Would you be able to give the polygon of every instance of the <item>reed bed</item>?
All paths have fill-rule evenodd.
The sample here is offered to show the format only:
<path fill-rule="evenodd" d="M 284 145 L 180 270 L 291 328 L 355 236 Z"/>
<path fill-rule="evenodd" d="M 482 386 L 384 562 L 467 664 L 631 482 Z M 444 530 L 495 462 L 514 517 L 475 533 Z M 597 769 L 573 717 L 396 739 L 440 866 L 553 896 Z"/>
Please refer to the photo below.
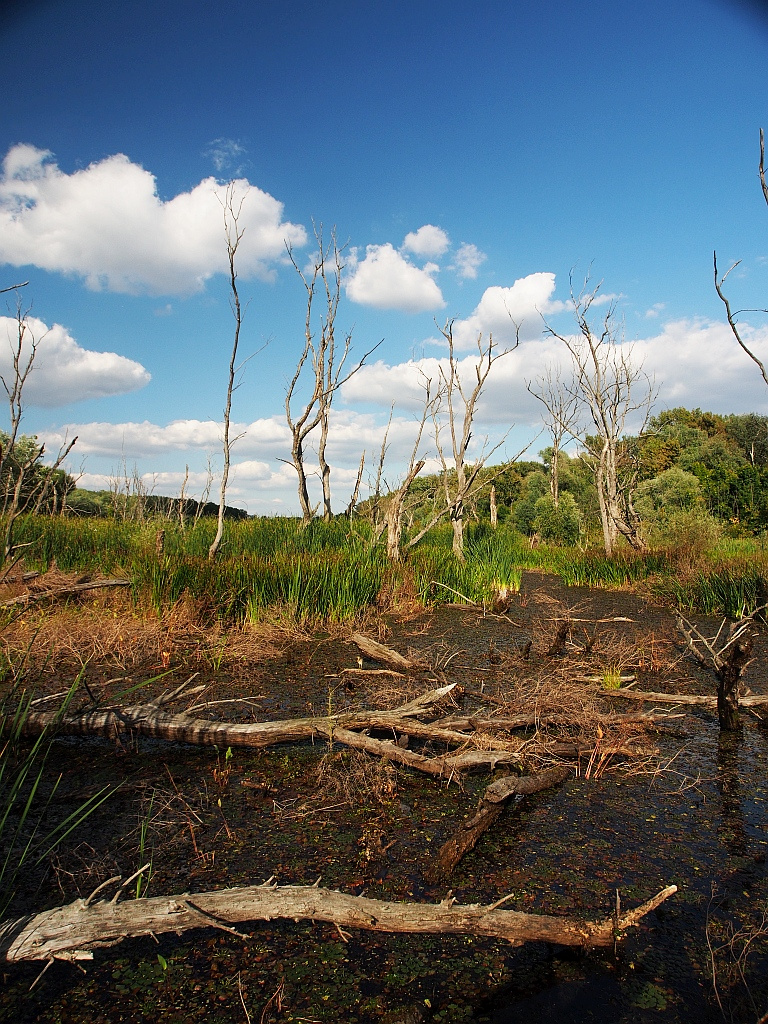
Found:
<path fill-rule="evenodd" d="M 123 575 L 131 580 L 134 601 L 161 616 L 186 595 L 195 599 L 222 623 L 251 623 L 274 611 L 296 622 L 352 620 L 399 592 L 412 593 L 426 606 L 463 600 L 489 604 L 499 591 L 517 592 L 524 569 L 555 573 L 569 586 L 641 588 L 652 597 L 686 610 L 733 616 L 750 613 L 768 600 L 768 564 L 761 539 L 725 539 L 711 551 L 667 550 L 644 552 L 621 550 L 609 559 L 602 551 L 530 545 L 529 540 L 505 525 L 494 531 L 484 524 L 468 524 L 465 535 L 466 562 L 460 563 L 452 553 L 450 523 L 437 527 L 395 567 L 387 562 L 383 548 L 375 544 L 365 524 L 339 519 L 327 524 L 317 520 L 306 526 L 296 519 L 274 517 L 227 524 L 222 555 L 212 564 L 206 557 L 216 524 L 204 520 L 186 528 L 166 520 L 144 523 L 28 515 L 17 525 L 18 542 L 26 544 L 25 568 L 47 571 L 54 565 L 63 572 Z M 158 530 L 164 530 L 162 554 L 157 553 Z"/>

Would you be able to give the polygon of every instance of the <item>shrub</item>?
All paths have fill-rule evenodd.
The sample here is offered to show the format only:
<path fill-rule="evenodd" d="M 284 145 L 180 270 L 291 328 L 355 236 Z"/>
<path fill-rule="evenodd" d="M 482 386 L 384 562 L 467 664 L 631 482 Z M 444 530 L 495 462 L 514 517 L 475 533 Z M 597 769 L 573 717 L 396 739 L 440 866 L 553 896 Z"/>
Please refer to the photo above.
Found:
<path fill-rule="evenodd" d="M 533 527 L 543 540 L 567 546 L 573 546 L 578 542 L 582 529 L 582 517 L 573 495 L 563 491 L 556 506 L 550 494 L 542 495 L 535 503 L 535 516 L 533 520 Z"/>

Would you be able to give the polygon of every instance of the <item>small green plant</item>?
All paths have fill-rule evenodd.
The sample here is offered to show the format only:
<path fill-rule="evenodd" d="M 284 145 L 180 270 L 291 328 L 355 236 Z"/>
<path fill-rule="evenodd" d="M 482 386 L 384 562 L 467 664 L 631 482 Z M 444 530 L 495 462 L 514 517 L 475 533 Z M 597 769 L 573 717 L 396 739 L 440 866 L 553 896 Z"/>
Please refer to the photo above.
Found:
<path fill-rule="evenodd" d="M 611 666 L 603 670 L 602 675 L 601 682 L 603 690 L 616 690 L 622 687 L 621 669 L 616 666 Z"/>
<path fill-rule="evenodd" d="M 155 792 L 153 789 L 146 811 L 141 820 L 139 832 L 139 861 L 142 866 L 136 878 L 135 898 L 139 899 L 147 891 L 152 876 L 153 866 L 153 852 L 150 858 L 145 880 L 143 868 L 150 826 L 152 818 L 152 811 L 155 798 Z"/>

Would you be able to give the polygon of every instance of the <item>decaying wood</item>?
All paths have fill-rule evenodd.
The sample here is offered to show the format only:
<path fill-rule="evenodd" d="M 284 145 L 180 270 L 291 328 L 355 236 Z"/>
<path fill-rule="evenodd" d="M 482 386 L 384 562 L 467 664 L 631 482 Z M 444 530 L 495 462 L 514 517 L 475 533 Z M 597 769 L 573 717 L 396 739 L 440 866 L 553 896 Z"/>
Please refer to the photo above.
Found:
<path fill-rule="evenodd" d="M 678 694 L 637 690 L 626 688 L 619 688 L 605 691 L 603 696 L 624 698 L 641 701 L 649 701 L 672 704 L 698 706 L 717 708 L 718 699 L 716 696 L 702 695 Z M 738 696 L 738 704 L 742 707 L 751 707 L 768 704 L 768 695 L 747 694 Z"/>
<path fill-rule="evenodd" d="M 363 655 L 372 660 L 404 673 L 422 670 L 426 667 L 424 663 L 407 658 L 390 648 L 360 633 L 354 633 L 351 638 Z"/>
<path fill-rule="evenodd" d="M 496 820 L 501 814 L 507 801 L 514 796 L 521 797 L 553 787 L 564 781 L 570 773 L 566 767 L 556 767 L 530 776 L 509 776 L 496 780 L 488 786 L 479 801 L 477 811 L 459 827 L 458 831 L 443 845 L 428 872 L 429 878 L 434 881 L 447 878 L 465 854 L 472 850 L 480 837 Z"/>
<path fill-rule="evenodd" d="M 411 735 L 444 743 L 464 745 L 471 736 L 416 721 L 417 716 L 428 711 L 452 690 L 455 683 L 425 693 L 392 711 L 352 712 L 330 716 L 256 723 L 230 723 L 192 717 L 187 714 L 172 714 L 161 709 L 171 697 L 166 696 L 154 702 L 131 707 L 87 711 L 80 714 L 62 715 L 55 712 L 28 712 L 23 725 L 23 733 L 34 736 L 51 727 L 65 735 L 100 735 L 113 738 L 127 731 L 155 738 L 206 746 L 259 748 L 289 742 L 322 738 L 404 764 L 430 775 L 441 777 L 473 769 L 493 768 L 499 764 L 519 763 L 519 756 L 507 750 L 462 750 L 432 757 L 401 748 L 394 741 L 377 739 L 354 730 L 392 730 L 393 736 Z"/>
<path fill-rule="evenodd" d="M 117 578 L 91 581 L 33 592 L 29 592 L 7 600 L 0 603 L 0 608 L 4 608 L 38 602 L 50 598 L 57 598 L 66 597 L 102 588 L 130 586 L 131 582 L 129 579 L 121 579 Z"/>
<path fill-rule="evenodd" d="M 751 659 L 751 653 L 756 636 L 755 621 L 757 615 L 765 611 L 765 607 L 759 607 L 754 613 L 726 626 L 727 620 L 723 620 L 715 636 L 711 639 L 705 638 L 698 628 L 678 613 L 676 617 L 677 627 L 684 636 L 688 650 L 702 666 L 714 672 L 717 682 L 717 710 L 721 730 L 734 731 L 740 727 L 739 711 L 741 678 Z"/>
<path fill-rule="evenodd" d="M 335 925 L 374 931 L 422 934 L 467 934 L 500 938 L 517 945 L 530 941 L 544 941 L 579 947 L 611 946 L 622 933 L 678 890 L 671 884 L 641 906 L 622 915 L 584 921 L 570 918 L 528 914 L 500 908 L 505 898 L 489 906 L 457 904 L 451 897 L 439 904 L 402 903 L 358 897 L 317 887 L 281 886 L 268 884 L 200 893 L 139 899 L 125 902 L 78 900 L 68 906 L 0 923 L 0 956 L 7 962 L 59 959 L 77 960 L 92 959 L 92 949 L 118 943 L 126 938 L 213 926 L 238 935 L 234 923 L 281 918 L 330 922 Z"/>

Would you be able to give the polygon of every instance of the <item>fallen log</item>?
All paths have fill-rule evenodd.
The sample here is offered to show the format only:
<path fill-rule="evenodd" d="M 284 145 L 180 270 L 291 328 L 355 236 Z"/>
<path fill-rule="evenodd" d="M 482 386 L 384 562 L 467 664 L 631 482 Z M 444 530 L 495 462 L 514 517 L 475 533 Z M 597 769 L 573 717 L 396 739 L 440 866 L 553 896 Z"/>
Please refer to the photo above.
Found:
<path fill-rule="evenodd" d="M 36 735 L 49 728 L 65 735 L 99 735 L 111 738 L 128 731 L 166 740 L 207 746 L 260 747 L 309 739 L 337 728 L 391 728 L 412 729 L 414 736 L 420 727 L 409 720 L 426 712 L 450 692 L 455 684 L 450 684 L 428 692 L 389 712 L 350 712 L 332 716 L 253 723 L 232 723 L 196 718 L 188 714 L 174 714 L 161 710 L 186 684 L 177 691 L 142 705 L 91 710 L 76 714 L 30 711 L 25 718 L 22 730 L 25 735 Z M 448 731 L 437 729 L 432 738 L 448 740 Z M 456 734 L 455 742 L 465 742 L 466 736 Z M 4 722 L 0 718 L 0 732 Z"/>
<path fill-rule="evenodd" d="M 6 608 L 18 605 L 24 605 L 41 601 L 48 598 L 57 598 L 70 596 L 102 588 L 129 586 L 132 582 L 128 579 L 106 579 L 87 582 L 43 590 L 37 592 L 23 594 L 0 603 L 0 608 Z"/>
<path fill-rule="evenodd" d="M 635 910 L 597 920 L 580 921 L 572 918 L 528 914 L 499 908 L 509 897 L 488 906 L 474 904 L 460 905 L 450 898 L 438 904 L 404 903 L 371 899 L 315 887 L 265 885 L 117 902 L 78 900 L 64 907 L 0 923 L 0 958 L 8 962 L 60 959 L 75 960 L 93 959 L 92 949 L 117 944 L 125 938 L 182 931 L 203 927 L 215 927 L 245 938 L 233 927 L 233 923 L 281 918 L 319 921 L 372 931 L 420 934 L 467 934 L 500 938 L 518 946 L 529 941 L 544 941 L 578 947 L 612 946 L 621 934 L 678 890 L 671 884 Z"/>
<path fill-rule="evenodd" d="M 661 692 L 640 691 L 628 688 L 618 688 L 604 691 L 602 696 L 619 697 L 643 701 L 654 701 L 654 702 L 717 708 L 719 699 L 715 696 L 661 693 Z M 739 706 L 750 707 L 768 704 L 768 695 L 760 695 L 750 694 L 737 697 Z"/>
<path fill-rule="evenodd" d="M 529 776 L 509 776 L 496 780 L 488 786 L 479 801 L 477 810 L 474 815 L 463 823 L 458 830 L 441 848 L 427 874 L 431 881 L 437 881 L 448 877 L 464 855 L 473 849 L 481 835 L 488 830 L 501 814 L 507 801 L 512 797 L 523 797 L 555 786 L 564 781 L 570 773 L 566 767 L 557 767 Z"/>
<path fill-rule="evenodd" d="M 400 672 L 406 673 L 416 671 L 420 671 L 427 667 L 425 663 L 406 658 L 394 650 L 360 633 L 353 633 L 351 638 L 363 655 L 374 661 L 385 665 Z"/>

